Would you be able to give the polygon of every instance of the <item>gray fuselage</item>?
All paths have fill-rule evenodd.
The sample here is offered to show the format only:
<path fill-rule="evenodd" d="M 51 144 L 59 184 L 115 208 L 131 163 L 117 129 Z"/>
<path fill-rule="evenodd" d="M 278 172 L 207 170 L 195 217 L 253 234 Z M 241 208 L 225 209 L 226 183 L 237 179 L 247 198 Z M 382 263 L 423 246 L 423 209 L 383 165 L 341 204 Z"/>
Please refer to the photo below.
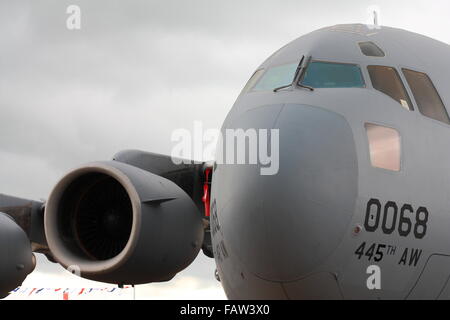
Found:
<path fill-rule="evenodd" d="M 213 174 L 211 204 L 211 225 L 214 253 L 221 282 L 228 297 L 234 299 L 342 299 L 361 299 L 450 298 L 450 287 L 446 285 L 450 274 L 449 202 L 450 178 L 450 125 L 425 116 L 420 112 L 415 97 L 402 72 L 403 68 L 425 73 L 429 76 L 446 107 L 450 109 L 450 46 L 417 34 L 393 28 L 371 29 L 364 25 L 343 25 L 322 29 L 300 37 L 282 48 L 257 68 L 264 71 L 276 66 L 299 62 L 303 55 L 317 61 L 354 64 L 360 66 L 365 87 L 351 88 L 316 88 L 312 91 L 297 86 L 280 90 L 242 91 L 221 129 L 279 129 L 279 172 L 274 175 L 260 175 L 260 165 L 217 164 Z M 400 170 L 388 170 L 371 165 L 366 123 L 395 129 L 400 137 Z M 396 68 L 411 101 L 411 110 L 407 110 L 396 100 L 374 88 L 367 67 L 373 65 Z M 380 289 L 369 289 L 366 282 L 370 276 L 367 269 L 371 264 L 380 267 L 381 285 Z M 386 53 L 383 57 L 365 56 L 357 44 L 368 41 L 374 43 Z"/>

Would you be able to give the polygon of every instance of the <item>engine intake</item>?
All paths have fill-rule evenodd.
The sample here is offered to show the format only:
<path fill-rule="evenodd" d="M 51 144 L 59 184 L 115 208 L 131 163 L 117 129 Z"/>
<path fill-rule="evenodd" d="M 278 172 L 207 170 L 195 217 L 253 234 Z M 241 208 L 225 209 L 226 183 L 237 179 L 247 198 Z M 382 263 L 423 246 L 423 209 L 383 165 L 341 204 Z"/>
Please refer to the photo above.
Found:
<path fill-rule="evenodd" d="M 98 281 L 122 284 L 137 284 L 170 280 L 174 275 L 188 266 L 197 256 L 203 241 L 203 230 L 201 214 L 189 196 L 173 182 L 157 175 L 120 162 L 111 161 L 94 163 L 81 167 L 70 172 L 59 181 L 51 193 L 46 206 L 45 217 L 45 232 L 50 250 L 57 261 L 64 266 L 79 269 L 82 277 Z"/>

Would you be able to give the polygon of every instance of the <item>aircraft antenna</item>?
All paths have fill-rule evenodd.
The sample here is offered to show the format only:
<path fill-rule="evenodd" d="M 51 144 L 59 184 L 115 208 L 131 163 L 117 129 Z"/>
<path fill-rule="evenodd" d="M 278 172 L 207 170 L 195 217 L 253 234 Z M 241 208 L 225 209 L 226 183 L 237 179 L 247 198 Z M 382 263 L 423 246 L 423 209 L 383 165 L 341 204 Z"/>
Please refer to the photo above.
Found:
<path fill-rule="evenodd" d="M 374 10 L 373 13 L 374 26 L 377 27 L 378 27 L 378 14 L 376 10 Z"/>

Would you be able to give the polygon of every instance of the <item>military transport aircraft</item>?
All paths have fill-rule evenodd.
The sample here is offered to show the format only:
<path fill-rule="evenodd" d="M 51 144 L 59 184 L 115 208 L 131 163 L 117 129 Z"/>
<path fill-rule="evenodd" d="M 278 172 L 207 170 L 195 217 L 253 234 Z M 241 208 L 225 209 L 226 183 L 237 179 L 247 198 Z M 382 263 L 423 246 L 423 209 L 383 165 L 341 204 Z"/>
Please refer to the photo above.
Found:
<path fill-rule="evenodd" d="M 200 251 L 216 260 L 218 279 L 230 299 L 442 299 L 450 297 L 450 191 L 450 87 L 450 49 L 448 45 L 421 35 L 394 28 L 352 24 L 327 27 L 298 38 L 274 53 L 253 74 L 226 118 L 222 129 L 279 129 L 279 168 L 276 174 L 260 174 L 263 164 L 191 163 L 174 164 L 173 157 L 133 150 L 119 152 L 109 161 L 91 163 L 75 169 L 59 180 L 45 203 L 1 195 L 0 200 L 0 293 L 4 297 L 33 271 L 35 260 L 33 252 L 45 254 L 48 259 L 67 268 L 77 266 L 84 278 L 121 285 L 168 281 L 192 262 Z M 369 266 L 377 266 L 381 284 L 375 288 L 368 286 Z"/>

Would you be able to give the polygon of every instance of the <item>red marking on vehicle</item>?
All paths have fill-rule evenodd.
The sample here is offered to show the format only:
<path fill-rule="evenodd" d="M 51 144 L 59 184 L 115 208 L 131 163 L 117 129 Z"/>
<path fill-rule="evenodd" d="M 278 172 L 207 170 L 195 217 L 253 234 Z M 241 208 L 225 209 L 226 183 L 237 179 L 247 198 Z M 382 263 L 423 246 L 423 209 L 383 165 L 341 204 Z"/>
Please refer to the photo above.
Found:
<path fill-rule="evenodd" d="M 63 300 L 69 300 L 69 294 L 66 290 L 64 293 L 63 291 Z"/>
<path fill-rule="evenodd" d="M 210 188 L 211 184 L 210 179 L 210 175 L 212 171 L 212 168 L 208 168 L 206 169 L 205 170 L 205 179 L 203 189 L 203 194 L 202 201 L 204 204 L 205 217 L 210 217 Z"/>

